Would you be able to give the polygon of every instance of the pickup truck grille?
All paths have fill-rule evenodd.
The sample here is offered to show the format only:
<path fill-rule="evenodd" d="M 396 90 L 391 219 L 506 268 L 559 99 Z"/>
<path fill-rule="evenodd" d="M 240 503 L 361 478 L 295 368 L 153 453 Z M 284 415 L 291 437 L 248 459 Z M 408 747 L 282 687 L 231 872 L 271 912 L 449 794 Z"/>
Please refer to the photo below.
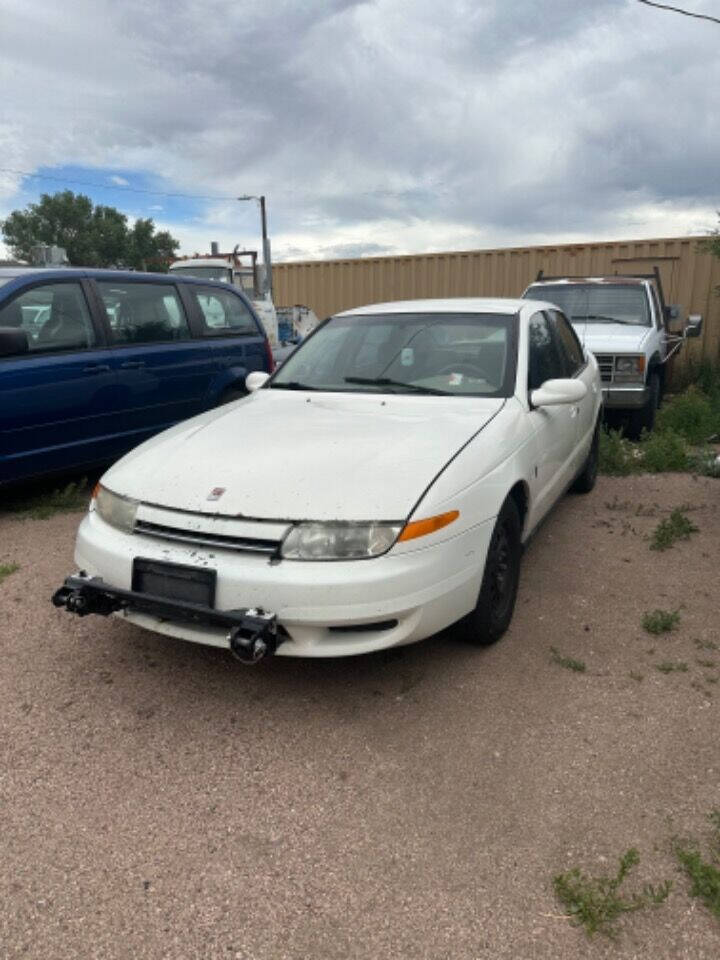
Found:
<path fill-rule="evenodd" d="M 599 355 L 595 354 L 599 366 L 601 379 L 602 383 L 611 383 L 613 380 L 614 358 L 612 355 Z"/>

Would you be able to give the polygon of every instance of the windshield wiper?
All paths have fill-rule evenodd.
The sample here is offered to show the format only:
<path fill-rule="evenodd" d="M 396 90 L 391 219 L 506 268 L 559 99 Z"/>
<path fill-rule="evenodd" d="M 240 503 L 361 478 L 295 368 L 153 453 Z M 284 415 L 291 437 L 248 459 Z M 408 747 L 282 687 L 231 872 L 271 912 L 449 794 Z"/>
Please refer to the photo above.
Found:
<path fill-rule="evenodd" d="M 616 323 L 628 325 L 638 325 L 630 321 L 623 320 L 619 318 L 605 315 L 594 315 L 591 314 L 587 315 L 573 315 L 571 319 L 574 321 L 588 321 L 612 323 Z"/>
<path fill-rule="evenodd" d="M 449 391 L 445 391 L 440 389 L 405 382 L 383 377 L 376 378 L 354 377 L 345 377 L 343 382 L 354 384 L 363 385 L 386 386 L 402 388 L 415 393 L 438 395 L 452 395 Z"/>
<path fill-rule="evenodd" d="M 315 391 L 321 388 L 305 384 L 298 381 L 289 381 L 285 382 L 274 382 L 268 385 L 270 388 L 277 389 L 296 390 Z"/>

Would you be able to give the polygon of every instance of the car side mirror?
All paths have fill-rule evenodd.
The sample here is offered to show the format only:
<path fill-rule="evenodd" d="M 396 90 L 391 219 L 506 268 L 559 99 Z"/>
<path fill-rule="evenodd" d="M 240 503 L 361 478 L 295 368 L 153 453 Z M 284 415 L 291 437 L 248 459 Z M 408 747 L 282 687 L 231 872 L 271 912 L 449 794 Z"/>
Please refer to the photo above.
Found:
<path fill-rule="evenodd" d="M 684 334 L 685 338 L 699 337 L 702 331 L 703 317 L 698 314 L 688 316 Z"/>
<path fill-rule="evenodd" d="M 532 391 L 530 395 L 530 402 L 532 407 L 542 407 L 577 403 L 587 395 L 587 388 L 581 380 L 569 379 L 552 379 L 544 382 L 541 387 Z"/>
<path fill-rule="evenodd" d="M 0 327 L 0 357 L 4 357 L 25 354 L 29 352 L 29 342 L 27 332 L 23 329 L 15 327 Z"/>
<path fill-rule="evenodd" d="M 267 381 L 270 375 L 263 371 L 253 371 L 246 376 L 245 385 L 249 392 L 254 392 L 261 388 Z"/>

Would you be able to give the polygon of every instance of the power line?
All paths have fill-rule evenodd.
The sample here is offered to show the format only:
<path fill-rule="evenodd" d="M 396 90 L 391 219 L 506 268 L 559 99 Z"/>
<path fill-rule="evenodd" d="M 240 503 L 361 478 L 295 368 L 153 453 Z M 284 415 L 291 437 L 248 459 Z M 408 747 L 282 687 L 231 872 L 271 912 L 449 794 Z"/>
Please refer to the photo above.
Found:
<path fill-rule="evenodd" d="M 656 0 L 638 0 L 638 2 L 654 7 L 678 13 L 689 17 L 711 21 L 720 24 L 720 18 L 709 15 L 692 12 L 674 6 L 654 1 Z"/>
<path fill-rule="evenodd" d="M 101 189 L 114 190 L 162 197 L 190 199 L 212 201 L 237 201 L 239 197 L 197 195 L 175 192 L 176 193 L 157 191 L 116 184 L 105 184 L 101 183 L 54 176 L 46 174 L 40 174 L 8 168 L 0 168 L 0 173 L 7 173 L 25 177 L 96 188 Z"/>

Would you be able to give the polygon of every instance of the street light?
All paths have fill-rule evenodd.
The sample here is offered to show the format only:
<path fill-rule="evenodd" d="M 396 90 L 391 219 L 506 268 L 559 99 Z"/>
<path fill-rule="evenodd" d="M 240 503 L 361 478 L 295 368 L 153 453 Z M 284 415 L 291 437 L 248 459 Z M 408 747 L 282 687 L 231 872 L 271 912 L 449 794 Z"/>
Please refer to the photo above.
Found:
<path fill-rule="evenodd" d="M 240 201 L 257 200 L 260 206 L 261 218 L 262 240 L 263 258 L 265 269 L 265 285 L 272 299 L 272 273 L 270 253 L 270 246 L 267 231 L 265 196 L 243 195 L 236 198 Z"/>

